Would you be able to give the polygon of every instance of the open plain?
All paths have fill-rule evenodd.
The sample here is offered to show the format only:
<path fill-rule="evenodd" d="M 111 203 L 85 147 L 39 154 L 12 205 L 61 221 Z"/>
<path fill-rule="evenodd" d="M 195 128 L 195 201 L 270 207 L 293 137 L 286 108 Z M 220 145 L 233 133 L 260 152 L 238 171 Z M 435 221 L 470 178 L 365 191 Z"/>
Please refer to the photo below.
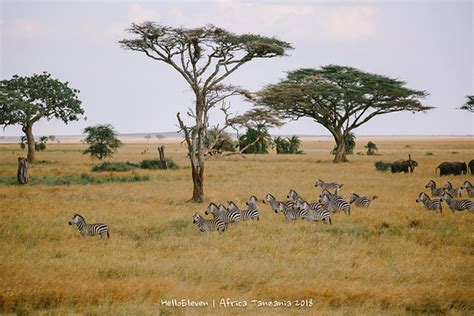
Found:
<path fill-rule="evenodd" d="M 359 137 L 355 152 L 366 152 L 362 145 L 371 139 L 379 148 L 379 156 L 350 155 L 350 163 L 334 164 L 329 152 L 333 145 L 332 139 L 303 139 L 304 155 L 245 155 L 206 159 L 204 204 L 188 203 L 192 190 L 191 173 L 185 147 L 177 141 L 156 140 L 128 142 L 110 160 L 135 162 L 158 157 L 156 147 L 165 142 L 165 154 L 181 166 L 176 170 L 144 170 L 92 173 L 90 168 L 99 163 L 82 154 L 85 146 L 79 143 L 49 144 L 46 151 L 37 153 L 38 162 L 30 167 L 30 177 L 80 177 L 83 173 L 99 177 L 131 175 L 149 176 L 149 182 L 57 185 L 33 184 L 22 186 L 9 184 L 8 179 L 16 177 L 16 158 L 26 154 L 15 144 L 0 144 L 0 313 L 29 313 L 192 314 L 222 313 L 235 314 L 314 314 L 318 313 L 381 314 L 472 314 L 474 310 L 474 215 L 467 212 L 452 213 L 444 203 L 442 215 L 426 210 L 414 201 L 431 178 L 440 186 L 450 180 L 456 187 L 466 180 L 474 182 L 473 175 L 439 177 L 434 168 L 442 161 L 468 161 L 474 158 L 474 142 L 473 138 L 427 137 Z M 379 196 L 368 209 L 352 207 L 351 215 L 333 214 L 332 225 L 300 221 L 288 223 L 282 215 L 273 213 L 261 200 L 268 191 L 283 201 L 291 188 L 310 201 L 318 200 L 320 189 L 313 186 L 317 178 L 344 184 L 341 194 L 348 200 L 350 193 Z M 243 207 L 250 194 L 258 197 L 261 214 L 259 222 L 246 222 L 229 226 L 225 233 L 200 233 L 191 220 L 195 211 L 203 214 L 209 202 L 224 203 L 231 200 Z M 111 239 L 81 238 L 76 227 L 67 225 L 74 213 L 80 213 L 89 222 L 103 222 L 109 224 Z M 409 152 L 419 165 L 413 174 L 394 174 L 376 171 L 373 162 L 407 159 Z M 172 307 L 163 302 L 175 299 L 209 302 L 209 307 Z M 291 302 L 291 307 L 256 307 L 252 300 Z M 223 306 L 221 298 L 242 305 L 247 302 L 247 307 Z M 294 307 L 298 301 L 312 306 Z"/>

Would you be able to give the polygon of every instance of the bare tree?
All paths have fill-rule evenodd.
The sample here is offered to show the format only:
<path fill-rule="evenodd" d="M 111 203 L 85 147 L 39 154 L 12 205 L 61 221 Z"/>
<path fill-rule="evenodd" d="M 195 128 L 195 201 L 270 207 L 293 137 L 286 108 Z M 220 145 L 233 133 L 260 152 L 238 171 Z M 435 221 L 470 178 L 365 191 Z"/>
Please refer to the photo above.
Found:
<path fill-rule="evenodd" d="M 204 195 L 204 158 L 206 149 L 204 143 L 207 133 L 209 110 L 218 103 L 219 97 L 214 100 L 216 88 L 231 74 L 243 65 L 256 58 L 271 58 L 285 55 L 286 51 L 293 48 L 289 43 L 273 38 L 250 34 L 236 35 L 221 28 L 210 25 L 203 27 L 189 29 L 181 27 L 177 28 L 162 25 L 151 22 L 146 22 L 138 24 L 132 24 L 128 31 L 135 37 L 131 39 L 125 39 L 119 42 L 123 48 L 143 53 L 154 60 L 168 64 L 180 74 L 191 88 L 195 97 L 194 109 L 187 113 L 194 121 L 193 126 L 187 126 L 178 113 L 177 118 L 181 129 L 184 133 L 191 165 L 194 186 L 192 201 L 202 203 Z"/>

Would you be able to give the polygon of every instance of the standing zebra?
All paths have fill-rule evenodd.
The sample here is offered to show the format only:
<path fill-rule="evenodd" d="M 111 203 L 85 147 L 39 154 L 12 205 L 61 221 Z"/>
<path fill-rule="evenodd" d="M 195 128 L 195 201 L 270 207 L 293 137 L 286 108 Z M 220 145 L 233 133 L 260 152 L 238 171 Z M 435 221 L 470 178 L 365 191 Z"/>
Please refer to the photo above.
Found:
<path fill-rule="evenodd" d="M 455 200 L 452 195 L 448 192 L 444 192 L 442 198 L 448 205 L 452 212 L 457 211 L 469 210 L 470 212 L 474 212 L 474 202 L 471 201 L 466 199 L 459 200 Z"/>
<path fill-rule="evenodd" d="M 322 203 L 330 212 L 334 212 L 335 213 L 339 211 L 343 211 L 345 213 L 350 215 L 350 204 L 345 201 L 342 196 L 338 196 L 335 194 L 331 194 L 328 190 L 324 190 L 320 196 L 320 203 Z"/>
<path fill-rule="evenodd" d="M 69 221 L 69 225 L 76 225 L 79 230 L 80 234 L 83 236 L 95 236 L 100 235 L 101 238 L 110 238 L 109 230 L 107 225 L 105 224 L 100 223 L 92 224 L 87 224 L 83 216 L 82 216 L 78 214 L 74 214 L 73 218 Z"/>
<path fill-rule="evenodd" d="M 361 197 L 358 195 L 354 193 L 352 193 L 351 196 L 349 203 L 350 204 L 354 203 L 356 206 L 361 207 L 369 207 L 372 201 L 378 197 L 374 195 L 371 199 L 365 196 Z"/>
<path fill-rule="evenodd" d="M 442 199 L 430 199 L 430 198 L 426 193 L 422 192 L 421 192 L 416 200 L 417 203 L 422 202 L 427 210 L 439 210 L 439 213 L 442 213 Z"/>
<path fill-rule="evenodd" d="M 197 226 L 201 232 L 218 230 L 221 234 L 222 233 L 224 232 L 226 227 L 224 222 L 221 218 L 216 218 L 208 220 L 203 219 L 202 216 L 197 213 L 196 212 L 193 216 L 193 223 L 197 224 Z"/>
<path fill-rule="evenodd" d="M 321 221 L 321 220 L 326 224 L 332 224 L 332 222 L 330 216 L 330 212 L 326 209 L 324 208 L 323 204 L 317 203 L 313 203 L 309 204 L 308 202 L 299 200 L 296 203 L 297 207 L 302 210 L 306 211 L 308 214 L 306 218 L 309 221 Z"/>
<path fill-rule="evenodd" d="M 279 211 L 279 207 L 278 203 L 283 203 L 287 209 L 293 209 L 295 206 L 295 202 L 290 200 L 284 201 L 281 202 L 276 200 L 276 199 L 272 194 L 268 193 L 264 196 L 263 203 L 269 203 L 271 206 L 273 211 L 277 212 Z"/>
<path fill-rule="evenodd" d="M 450 181 L 447 181 L 444 187 L 443 188 L 449 192 L 453 197 L 461 197 L 462 187 L 458 188 L 453 188 L 453 186 Z"/>
<path fill-rule="evenodd" d="M 333 182 L 332 183 L 321 181 L 323 180 L 318 179 L 315 183 L 314 187 L 315 186 L 316 187 L 320 186 L 323 191 L 331 189 L 336 191 L 340 190 L 343 185 L 344 184 L 340 184 Z"/>
<path fill-rule="evenodd" d="M 246 221 L 247 220 L 255 220 L 259 221 L 259 209 L 257 203 L 257 199 L 254 195 L 250 196 L 247 202 L 246 203 L 247 207 L 248 205 L 247 210 L 241 211 L 242 220 Z"/>
<path fill-rule="evenodd" d="M 442 188 L 437 188 L 434 180 L 430 180 L 425 186 L 425 188 L 430 188 L 432 196 L 442 196 L 444 192 L 444 189 Z"/>
<path fill-rule="evenodd" d="M 213 218 L 217 218 L 223 220 L 225 224 L 232 223 L 239 223 L 241 219 L 241 215 L 240 212 L 236 206 L 237 210 L 233 209 L 234 210 L 226 209 L 221 203 L 218 207 L 215 203 L 210 203 L 208 207 L 205 212 L 206 215 L 211 214 L 212 214 Z"/>
<path fill-rule="evenodd" d="M 462 188 L 465 188 L 467 192 L 467 195 L 470 197 L 474 197 L 474 188 L 472 184 L 468 181 L 467 180 L 463 183 Z"/>

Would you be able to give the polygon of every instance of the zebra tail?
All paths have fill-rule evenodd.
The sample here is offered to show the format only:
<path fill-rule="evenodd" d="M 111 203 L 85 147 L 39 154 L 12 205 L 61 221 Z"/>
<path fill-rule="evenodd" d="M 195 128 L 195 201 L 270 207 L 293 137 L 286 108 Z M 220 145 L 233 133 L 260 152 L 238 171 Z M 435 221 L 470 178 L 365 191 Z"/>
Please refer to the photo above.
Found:
<path fill-rule="evenodd" d="M 372 199 L 372 201 L 376 199 L 377 198 L 379 197 L 375 195 L 374 195 Z"/>
<path fill-rule="evenodd" d="M 107 238 L 110 238 L 110 234 L 108 230 L 107 231 Z"/>

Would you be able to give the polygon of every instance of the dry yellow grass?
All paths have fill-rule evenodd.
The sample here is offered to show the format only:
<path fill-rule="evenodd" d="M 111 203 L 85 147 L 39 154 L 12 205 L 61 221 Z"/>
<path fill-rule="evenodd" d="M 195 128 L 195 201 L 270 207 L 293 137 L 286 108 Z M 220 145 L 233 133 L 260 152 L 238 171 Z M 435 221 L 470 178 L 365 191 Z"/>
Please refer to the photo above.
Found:
<path fill-rule="evenodd" d="M 333 143 L 327 139 L 303 141 L 305 156 L 270 155 L 209 159 L 206 163 L 206 203 L 199 205 L 187 202 L 192 190 L 189 166 L 184 148 L 177 143 L 166 143 L 166 154 L 182 166 L 178 171 L 140 170 L 125 172 L 151 176 L 148 182 L 60 186 L 0 186 L 0 312 L 22 312 L 41 311 L 65 313 L 155 314 L 179 313 L 183 314 L 226 313 L 234 314 L 311 313 L 368 314 L 433 313 L 472 314 L 474 310 L 474 237 L 472 231 L 474 215 L 466 212 L 452 214 L 445 205 L 443 214 L 434 214 L 414 202 L 430 178 L 442 185 L 449 179 L 456 186 L 468 179 L 473 183 L 473 175 L 440 178 L 434 174 L 435 165 L 444 160 L 468 161 L 474 158 L 474 140 L 467 138 L 371 138 L 379 147 L 381 156 L 350 156 L 351 163 L 334 166 L 328 153 Z M 317 178 L 344 183 L 342 195 L 348 197 L 351 192 L 379 196 L 368 209 L 355 208 L 350 216 L 334 214 L 332 226 L 301 221 L 290 223 L 260 202 L 261 220 L 229 227 L 224 234 L 199 232 L 191 221 L 192 213 L 203 212 L 209 202 L 226 202 L 233 199 L 240 207 L 252 193 L 260 199 L 269 191 L 282 200 L 291 188 L 310 200 L 315 200 L 321 191 L 312 186 Z M 31 165 L 30 176 L 80 176 L 97 163 L 79 153 L 84 147 L 79 144 L 48 145 L 48 151 L 38 154 L 38 159 L 50 162 Z M 211 301 L 226 298 L 237 300 L 313 300 L 314 306 L 307 308 L 180 308 L 161 306 L 160 300 L 173 298 Z M 88 222 L 104 222 L 110 225 L 111 239 L 81 238 L 76 228 L 66 224 L 75 212 L 82 214 Z M 413 174 L 395 174 L 376 172 L 373 163 L 378 160 L 390 161 L 407 157 L 409 152 L 420 165 Z M 150 143 L 125 145 L 111 160 L 136 162 L 157 155 L 157 151 L 142 155 L 143 149 L 157 147 Z M 16 172 L 16 158 L 21 152 L 13 145 L 0 145 L 0 177 L 14 177 Z M 368 141 L 359 139 L 356 151 L 364 151 L 361 145 Z"/>

